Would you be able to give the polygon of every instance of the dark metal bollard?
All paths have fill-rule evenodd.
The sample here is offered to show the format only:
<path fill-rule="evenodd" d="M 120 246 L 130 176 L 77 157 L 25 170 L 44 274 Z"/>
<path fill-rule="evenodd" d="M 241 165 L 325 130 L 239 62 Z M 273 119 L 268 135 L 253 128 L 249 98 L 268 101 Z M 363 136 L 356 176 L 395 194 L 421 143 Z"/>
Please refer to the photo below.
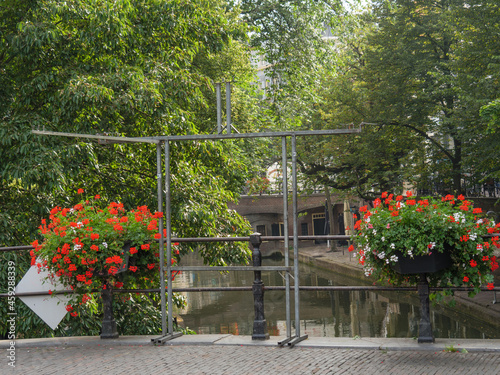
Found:
<path fill-rule="evenodd" d="M 261 279 L 261 271 L 254 271 L 254 282 L 252 287 L 253 291 L 255 315 L 252 338 L 254 340 L 264 340 L 269 339 L 269 335 L 267 331 L 267 325 L 264 314 L 264 285 Z M 260 245 L 262 242 L 260 233 L 255 233 L 250 236 L 250 242 L 253 248 L 252 257 L 254 267 L 261 267 L 261 258 Z"/>
<path fill-rule="evenodd" d="M 110 285 L 106 280 L 103 285 L 103 289 L 101 292 L 103 308 L 103 319 L 100 337 L 103 339 L 113 339 L 119 337 L 116 324 L 113 313 L 112 301 L 113 297 L 112 287 Z"/>
<path fill-rule="evenodd" d="M 430 343 L 434 342 L 430 317 L 429 285 L 426 274 L 420 274 L 420 280 L 418 284 L 418 291 L 420 299 L 421 305 L 420 310 L 421 314 L 421 318 L 419 324 L 419 332 L 418 343 Z"/>

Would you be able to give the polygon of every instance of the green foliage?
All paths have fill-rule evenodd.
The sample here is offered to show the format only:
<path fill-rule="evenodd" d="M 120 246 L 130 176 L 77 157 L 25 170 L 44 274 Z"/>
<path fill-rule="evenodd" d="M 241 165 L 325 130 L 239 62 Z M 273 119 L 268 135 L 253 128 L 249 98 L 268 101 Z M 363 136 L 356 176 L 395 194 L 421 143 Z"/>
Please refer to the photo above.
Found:
<path fill-rule="evenodd" d="M 480 111 L 480 115 L 488 120 L 489 127 L 492 132 L 496 132 L 499 127 L 500 129 L 500 99 L 496 99 L 487 105 L 483 106 Z"/>

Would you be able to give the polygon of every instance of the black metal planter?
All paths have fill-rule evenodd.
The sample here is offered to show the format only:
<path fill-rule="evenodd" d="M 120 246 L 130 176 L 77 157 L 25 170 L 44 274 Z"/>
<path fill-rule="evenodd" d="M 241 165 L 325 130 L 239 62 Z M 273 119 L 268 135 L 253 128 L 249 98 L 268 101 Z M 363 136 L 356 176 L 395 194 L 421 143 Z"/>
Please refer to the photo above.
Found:
<path fill-rule="evenodd" d="M 434 251 L 427 255 L 422 255 L 410 257 L 403 256 L 402 252 L 398 251 L 395 253 L 398 257 L 398 261 L 391 267 L 397 272 L 403 274 L 413 274 L 432 273 L 450 267 L 452 264 L 449 252 L 442 252 Z"/>

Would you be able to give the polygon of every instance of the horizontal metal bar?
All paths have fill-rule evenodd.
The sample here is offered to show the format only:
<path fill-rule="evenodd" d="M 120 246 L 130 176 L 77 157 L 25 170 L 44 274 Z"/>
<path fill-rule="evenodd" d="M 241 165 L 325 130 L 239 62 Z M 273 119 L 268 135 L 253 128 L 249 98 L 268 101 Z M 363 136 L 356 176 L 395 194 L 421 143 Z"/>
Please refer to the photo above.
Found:
<path fill-rule="evenodd" d="M 165 141 L 176 141 L 199 140 L 236 139 L 270 137 L 302 136 L 325 135 L 350 134 L 355 133 L 361 133 L 361 127 L 354 129 L 339 129 L 321 130 L 299 131 L 272 132 L 252 133 L 242 133 L 220 134 L 205 134 L 191 135 L 169 136 L 160 136 L 155 138 Z"/>
<path fill-rule="evenodd" d="M 277 266 L 262 266 L 258 267 L 252 266 L 175 266 L 171 267 L 171 271 L 291 271 L 293 267 Z"/>
<path fill-rule="evenodd" d="M 167 335 L 156 338 L 151 339 L 151 343 L 152 342 L 155 344 L 163 344 L 167 341 L 174 339 L 178 337 L 180 337 L 184 334 L 181 332 L 177 332 L 175 333 L 167 334 Z"/>
<path fill-rule="evenodd" d="M 190 242 L 206 243 L 207 242 L 249 242 L 251 237 L 207 237 L 185 238 L 175 238 L 175 237 L 170 240 L 174 243 L 177 242 L 181 243 Z M 316 236 L 298 236 L 298 241 L 305 240 L 349 240 L 351 236 L 343 235 L 318 235 Z M 5 251 L 30 250 L 34 248 L 33 246 L 29 245 L 24 245 L 20 246 L 0 247 L 0 252 Z M 284 241 L 284 236 L 261 236 L 261 241 Z M 293 239 L 293 236 L 289 236 L 289 239 Z"/>
<path fill-rule="evenodd" d="M 43 291 L 23 292 L 16 292 L 14 296 L 17 297 L 37 296 L 48 295 L 68 294 L 72 294 L 77 293 L 73 290 L 65 290 L 63 291 L 53 291 L 50 293 L 47 291 Z M 0 298 L 7 297 L 10 295 L 7 293 L 0 293 Z M 92 293 L 98 292 L 97 291 L 97 290 L 93 290 Z"/>
<path fill-rule="evenodd" d="M 171 241 L 180 243 L 185 242 L 249 242 L 251 237 L 199 237 L 197 238 L 172 238 Z M 346 235 L 310 235 L 308 236 L 298 236 L 298 241 L 313 240 L 350 240 L 350 236 Z M 285 237 L 283 236 L 261 236 L 261 241 L 283 241 Z M 289 239 L 293 239 L 293 236 L 289 236 Z"/>
<path fill-rule="evenodd" d="M 173 243 L 177 242 L 181 243 L 190 242 L 200 243 L 213 242 L 249 242 L 250 237 L 208 237 L 186 238 L 174 238 L 170 239 Z M 345 240 L 349 241 L 351 237 L 347 235 L 311 235 L 307 236 L 298 236 L 298 241 L 317 240 Z M 30 250 L 34 248 L 32 245 L 23 245 L 21 246 L 0 247 L 0 252 L 5 251 Z M 284 241 L 285 237 L 283 236 L 261 236 L 261 241 Z M 497 234 L 486 234 L 481 237 L 488 238 L 498 237 L 500 234 L 496 233 Z M 293 239 L 293 236 L 289 236 L 289 239 Z"/>
<path fill-rule="evenodd" d="M 150 143 L 157 144 L 162 142 L 156 137 L 123 137 L 111 136 L 99 135 L 83 134 L 73 133 L 59 132 L 40 130 L 32 130 L 32 134 L 43 135 L 61 136 L 65 137 L 78 138 L 94 139 L 103 140 L 107 140 L 119 143 Z"/>
<path fill-rule="evenodd" d="M 253 290 L 252 286 L 243 286 L 239 287 L 204 287 L 182 288 L 173 288 L 172 291 L 177 293 L 182 292 L 205 292 L 226 291 L 251 291 Z M 222 290 L 220 289 L 225 288 Z"/>
<path fill-rule="evenodd" d="M 299 286 L 300 291 L 342 291 L 346 292 L 355 291 L 390 291 L 395 292 L 416 291 L 418 287 L 389 287 L 367 286 Z M 200 287 L 178 288 L 173 288 L 172 292 L 202 292 L 225 291 L 248 291 L 252 290 L 252 286 L 243 286 L 239 287 Z M 114 289 L 113 293 L 117 294 L 128 293 L 160 293 L 160 288 L 153 288 L 151 289 Z M 47 291 L 40 291 L 38 292 L 31 292 L 15 293 L 16 297 L 50 295 Z M 431 286 L 430 291 L 441 291 L 445 289 L 449 289 L 455 291 L 473 291 L 474 288 L 461 287 L 441 288 L 432 288 Z M 286 290 L 286 286 L 264 286 L 264 290 L 273 291 L 282 291 Z M 480 288 L 480 291 L 487 292 L 500 292 L 500 287 L 496 287 L 492 289 Z M 65 291 L 53 291 L 52 294 L 73 294 L 77 292 L 71 290 Z M 0 298 L 9 297 L 9 293 L 1 293 Z M 92 290 L 92 293 L 101 292 L 98 290 Z"/>
<path fill-rule="evenodd" d="M 251 237 L 198 237 L 196 238 L 173 238 L 172 237 L 171 242 L 180 242 L 178 243 L 187 242 L 198 242 L 202 243 L 209 242 L 249 242 L 250 238 Z"/>
<path fill-rule="evenodd" d="M 152 143 L 156 144 L 165 141 L 178 141 L 201 140 L 212 140 L 254 138 L 269 137 L 298 136 L 327 135 L 361 133 L 361 127 L 354 129 L 338 129 L 322 130 L 300 131 L 271 132 L 255 133 L 242 133 L 220 134 L 204 134 L 169 136 L 143 137 L 124 137 L 84 134 L 60 132 L 41 130 L 32 130 L 32 134 L 42 135 L 61 136 L 65 137 L 107 140 L 120 143 Z"/>
<path fill-rule="evenodd" d="M 300 241 L 313 240 L 350 240 L 350 236 L 344 235 L 310 235 L 306 236 L 298 236 L 298 240 Z M 284 241 L 285 237 L 283 236 L 261 236 L 261 240 L 264 241 Z M 290 238 L 288 239 L 292 239 L 295 237 L 291 236 L 287 236 Z"/>
<path fill-rule="evenodd" d="M 29 250 L 34 249 L 34 247 L 30 245 L 26 245 L 24 246 L 18 246 L 2 247 L 0 248 L 0 252 L 4 252 L 22 250 Z"/>
<path fill-rule="evenodd" d="M 298 343 L 307 339 L 308 337 L 308 335 L 306 333 L 305 335 L 297 336 L 295 336 L 292 340 L 288 342 L 288 346 L 293 347 Z"/>

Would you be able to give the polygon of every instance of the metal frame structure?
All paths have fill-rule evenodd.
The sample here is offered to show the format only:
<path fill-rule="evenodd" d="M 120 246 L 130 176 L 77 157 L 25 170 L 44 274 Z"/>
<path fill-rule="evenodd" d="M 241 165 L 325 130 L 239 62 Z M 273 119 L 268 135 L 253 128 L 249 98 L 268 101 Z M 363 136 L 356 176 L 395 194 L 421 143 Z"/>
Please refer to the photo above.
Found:
<path fill-rule="evenodd" d="M 172 307 L 172 271 L 207 270 L 219 270 L 223 271 L 238 270 L 254 271 L 256 267 L 214 267 L 207 266 L 203 267 L 172 267 L 171 262 L 172 237 L 171 228 L 170 169 L 170 141 L 197 141 L 279 137 L 282 141 L 283 191 L 284 233 L 284 245 L 285 267 L 257 267 L 260 270 L 268 270 L 285 271 L 286 315 L 287 338 L 277 344 L 281 346 L 287 343 L 292 346 L 308 337 L 300 334 L 300 295 L 298 253 L 298 218 L 297 203 L 298 199 L 297 178 L 297 161 L 296 140 L 298 136 L 331 135 L 361 133 L 361 126 L 355 128 L 323 130 L 273 132 L 233 134 L 209 134 L 174 136 L 136 137 L 123 137 L 56 132 L 43 130 L 32 130 L 32 134 L 89 139 L 96 139 L 101 142 L 126 143 L 148 143 L 156 145 L 157 161 L 157 177 L 158 211 L 165 212 L 165 220 L 166 238 L 164 238 L 164 227 L 163 218 L 159 219 L 160 243 L 160 287 L 162 311 L 162 330 L 163 336 L 151 341 L 158 343 L 163 343 L 180 335 L 173 332 L 173 313 L 172 308 L 166 309 L 167 305 Z M 292 173 L 292 193 L 293 237 L 288 235 L 288 178 L 287 137 L 291 137 Z M 294 262 L 293 271 L 294 285 L 295 333 L 292 337 L 291 326 L 290 274 L 292 269 L 289 263 L 289 237 L 293 238 L 293 246 Z M 161 168 L 162 159 L 161 148 L 164 144 L 165 184 L 165 211 L 164 209 L 162 189 L 163 183 L 163 174 Z M 166 243 L 166 262 L 167 266 L 165 270 L 165 241 Z M 167 288 L 165 288 L 165 272 L 167 276 Z"/>

